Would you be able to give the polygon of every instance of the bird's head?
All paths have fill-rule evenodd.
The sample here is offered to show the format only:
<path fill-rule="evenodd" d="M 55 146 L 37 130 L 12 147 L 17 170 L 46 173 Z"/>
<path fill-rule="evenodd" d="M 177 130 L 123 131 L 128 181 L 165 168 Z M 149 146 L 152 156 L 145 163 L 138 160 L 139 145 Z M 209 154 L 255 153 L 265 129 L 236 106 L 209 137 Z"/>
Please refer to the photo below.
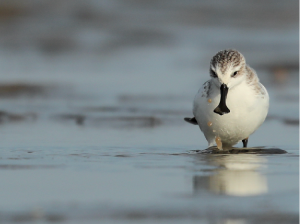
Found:
<path fill-rule="evenodd" d="M 210 76 L 212 77 L 212 81 L 220 90 L 221 97 L 219 106 L 213 111 L 221 116 L 230 112 L 229 108 L 226 105 L 226 99 L 228 91 L 233 88 L 240 83 L 246 78 L 246 62 L 244 56 L 236 50 L 224 50 L 217 53 L 212 59 L 210 65 Z"/>

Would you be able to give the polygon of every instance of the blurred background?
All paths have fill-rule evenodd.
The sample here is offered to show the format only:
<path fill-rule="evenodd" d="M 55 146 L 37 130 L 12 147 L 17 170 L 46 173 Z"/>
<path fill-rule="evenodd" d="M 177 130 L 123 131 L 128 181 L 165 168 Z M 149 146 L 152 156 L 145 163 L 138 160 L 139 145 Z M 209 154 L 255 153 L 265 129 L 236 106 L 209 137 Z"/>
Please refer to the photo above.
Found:
<path fill-rule="evenodd" d="M 135 110 L 155 108 L 179 110 L 187 116 L 190 111 L 194 95 L 203 82 L 209 78 L 208 70 L 211 57 L 220 50 L 234 48 L 243 53 L 251 67 L 257 70 L 262 82 L 265 86 L 274 88 L 274 96 L 271 89 L 271 97 L 287 101 L 298 102 L 298 45 L 299 34 L 298 23 L 298 1 L 280 1 L 268 0 L 261 2 L 252 0 L 242 2 L 234 0 L 222 1 L 165 1 L 103 0 L 99 1 L 43 0 L 24 1 L 12 0 L 0 0 L 0 83 L 0 96 L 6 98 L 27 97 L 26 103 L 11 109 L 26 113 L 33 113 L 35 118 L 41 117 L 52 110 L 52 114 L 46 116 L 56 116 L 56 110 L 67 110 L 69 106 L 92 107 L 99 112 L 116 112 L 129 107 Z M 62 119 L 79 119 L 81 124 L 86 116 L 79 111 L 74 116 L 68 112 Z M 40 102 L 31 102 L 33 98 L 48 97 L 47 110 L 42 111 Z M 146 122 L 162 123 L 163 119 L 151 111 Z M 56 102 L 49 101 L 50 94 L 52 99 L 56 95 Z M 280 115 L 270 113 L 274 118 Z M 6 105 L 13 108 L 15 103 Z M 31 103 L 29 109 L 27 103 Z M 2 108 L 6 111 L 3 103 Z"/>
<path fill-rule="evenodd" d="M 299 203 L 295 199 L 298 192 L 298 160 L 299 134 L 299 2 L 295 0 L 244 0 L 202 0 L 171 1 L 163 0 L 30 0 L 0 0 L 0 120 L 1 146 L 0 221 L 8 222 L 57 221 L 92 220 L 96 222 L 108 218 L 109 223 L 156 220 L 164 223 L 178 221 L 236 224 L 259 223 L 297 223 Z M 270 93 L 270 109 L 267 119 L 260 129 L 252 135 L 249 141 L 250 146 L 280 147 L 290 153 L 285 157 L 250 156 L 237 157 L 189 157 L 189 151 L 207 148 L 207 142 L 198 127 L 183 122 L 184 117 L 192 116 L 192 105 L 194 96 L 203 83 L 209 79 L 209 61 L 218 51 L 231 48 L 236 49 L 244 55 L 248 64 L 256 70 L 261 81 Z M 248 197 L 244 200 L 237 200 L 234 196 Z M 212 210 L 219 213 L 211 215 Z"/>

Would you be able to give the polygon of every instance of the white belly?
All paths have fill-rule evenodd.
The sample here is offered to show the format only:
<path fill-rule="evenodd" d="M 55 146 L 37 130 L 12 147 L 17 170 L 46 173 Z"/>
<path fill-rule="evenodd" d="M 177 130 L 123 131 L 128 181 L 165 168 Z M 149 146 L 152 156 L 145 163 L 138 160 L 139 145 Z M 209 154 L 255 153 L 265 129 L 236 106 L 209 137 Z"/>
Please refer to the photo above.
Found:
<path fill-rule="evenodd" d="M 213 111 L 218 105 L 220 101 L 220 92 L 216 86 L 212 86 L 211 96 L 209 97 L 202 96 L 201 91 L 196 95 L 194 102 L 194 115 L 210 146 L 215 144 L 215 139 L 217 136 L 221 139 L 223 146 L 232 146 L 244 139 L 249 137 L 264 121 L 268 113 L 269 99 L 267 92 L 266 95 L 256 95 L 246 84 L 242 84 L 228 91 L 226 103 L 228 108 L 230 109 L 230 113 L 222 115 L 214 113 Z"/>

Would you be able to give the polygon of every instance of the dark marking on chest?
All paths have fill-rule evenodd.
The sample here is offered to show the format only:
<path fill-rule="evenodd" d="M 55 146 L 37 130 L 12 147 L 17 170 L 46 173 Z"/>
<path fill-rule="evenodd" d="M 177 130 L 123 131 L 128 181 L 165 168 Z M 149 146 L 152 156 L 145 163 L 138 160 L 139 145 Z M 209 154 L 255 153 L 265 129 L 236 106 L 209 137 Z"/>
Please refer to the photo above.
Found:
<path fill-rule="evenodd" d="M 206 97 L 206 98 L 210 95 L 211 87 L 211 83 L 212 82 L 208 81 L 204 83 L 203 86 L 203 90 L 201 94 L 202 94 L 201 97 Z"/>

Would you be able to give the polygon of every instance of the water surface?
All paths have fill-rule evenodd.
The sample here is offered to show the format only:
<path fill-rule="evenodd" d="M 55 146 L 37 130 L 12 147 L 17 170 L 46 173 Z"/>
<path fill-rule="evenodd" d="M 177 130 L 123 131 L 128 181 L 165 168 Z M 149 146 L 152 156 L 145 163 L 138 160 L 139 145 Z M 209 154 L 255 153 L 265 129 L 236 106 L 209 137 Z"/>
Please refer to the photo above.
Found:
<path fill-rule="evenodd" d="M 7 223 L 25 222 L 94 223 L 210 223 L 238 224 L 267 223 L 298 223 L 299 200 L 299 140 L 298 11 L 297 2 L 266 1 L 258 6 L 248 2 L 246 11 L 243 6 L 230 1 L 220 4 L 188 1 L 184 3 L 171 4 L 165 1 L 156 2 L 92 1 L 71 3 L 66 1 L 54 3 L 45 0 L 38 4 L 0 5 L 0 28 L 3 32 L 0 36 L 0 98 L 1 102 L 0 115 L 1 150 L 0 161 L 0 221 Z M 266 121 L 249 139 L 249 147 L 265 147 L 265 153 L 217 154 L 203 153 L 207 146 L 207 142 L 198 127 L 184 122 L 183 118 L 192 116 L 192 104 L 193 98 L 201 84 L 209 78 L 208 71 L 210 58 L 218 51 L 227 48 L 236 48 L 243 53 L 251 67 L 255 69 L 270 95 L 270 109 Z M 284 154 L 275 153 L 274 149 L 285 150 Z M 10 7 L 11 13 L 5 14 L 5 7 Z M 242 12 L 239 19 L 234 17 Z"/>

